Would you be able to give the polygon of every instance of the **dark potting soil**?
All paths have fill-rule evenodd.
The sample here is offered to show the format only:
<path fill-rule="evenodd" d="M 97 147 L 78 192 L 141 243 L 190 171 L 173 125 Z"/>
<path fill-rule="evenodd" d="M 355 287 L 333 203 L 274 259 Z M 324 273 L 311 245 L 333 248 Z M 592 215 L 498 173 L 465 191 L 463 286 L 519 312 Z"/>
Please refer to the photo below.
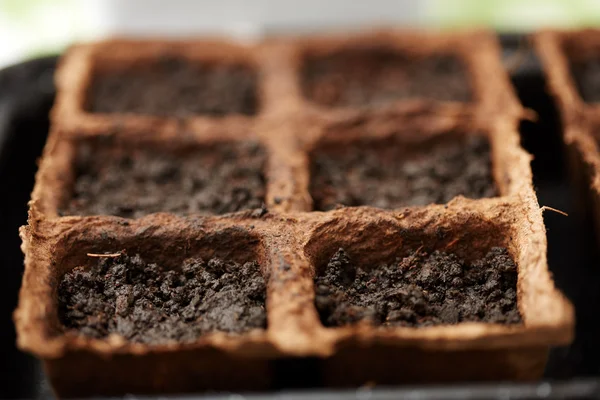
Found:
<path fill-rule="evenodd" d="M 305 62 L 302 73 L 303 92 L 306 98 L 323 106 L 335 107 L 344 106 L 378 106 L 401 99 L 414 98 L 424 98 L 441 101 L 455 101 L 466 102 L 471 100 L 471 90 L 464 66 L 457 58 L 447 55 L 434 56 L 423 58 L 412 58 L 389 49 L 379 48 L 375 49 L 363 49 L 345 50 L 323 56 L 310 56 Z"/>
<path fill-rule="evenodd" d="M 584 101 L 591 103 L 596 102 L 600 102 L 600 58 L 594 58 L 572 64 L 572 69 L 577 87 Z"/>
<path fill-rule="evenodd" d="M 59 288 L 59 317 L 66 330 L 72 330 L 88 337 L 103 338 L 111 334 L 117 334 L 132 342 L 157 343 L 169 341 L 188 342 L 193 341 L 203 334 L 215 331 L 241 333 L 253 329 L 266 327 L 265 297 L 265 283 L 257 262 L 248 262 L 243 265 L 214 258 L 206 262 L 199 258 L 189 259 L 183 262 L 180 270 L 165 270 L 159 264 L 147 263 L 138 256 L 121 255 L 117 257 L 102 257 L 90 268 L 77 267 L 63 276 Z"/>
<path fill-rule="evenodd" d="M 359 265 L 353 262 L 352 256 L 341 249 L 331 258 L 322 275 L 315 278 L 315 303 L 323 325 L 330 327 L 341 326 L 362 321 L 381 326 L 425 326 L 473 321 L 507 324 L 521 323 L 521 318 L 517 308 L 516 284 L 517 280 L 516 266 L 504 248 L 492 248 L 484 258 L 468 264 L 452 254 L 436 251 L 430 254 L 417 251 L 390 264 L 372 265 Z"/>
<path fill-rule="evenodd" d="M 184 117 L 194 115 L 224 116 L 230 114 L 255 115 L 258 108 L 256 74 L 247 66 L 218 64 L 196 64 L 180 58 L 166 58 L 144 66 L 139 66 L 113 71 L 99 71 L 92 84 L 88 100 L 89 111 L 99 113 L 131 113 L 151 115 Z"/>
<path fill-rule="evenodd" d="M 257 143 L 248 142 L 237 144 L 224 144 L 200 149 L 182 154 L 171 154 L 148 149 L 114 152 L 112 148 L 83 144 L 79 147 L 76 163 L 76 177 L 72 197 L 61 211 L 62 215 L 112 215 L 135 218 L 156 212 L 169 212 L 177 214 L 199 213 L 208 214 L 220 214 L 261 207 L 265 194 L 265 180 L 263 174 L 263 166 L 265 162 L 265 153 Z"/>
<path fill-rule="evenodd" d="M 330 210 L 340 206 L 356 206 L 367 205 L 386 209 L 429 204 L 433 203 L 444 204 L 459 195 L 475 199 L 495 196 L 497 193 L 491 170 L 491 161 L 489 145 L 486 139 L 481 137 L 470 137 L 464 141 L 436 146 L 426 152 L 416 151 L 417 155 L 399 156 L 397 146 L 386 143 L 373 144 L 361 143 L 340 147 L 323 148 L 313 152 L 311 159 L 311 171 L 310 192 L 314 202 L 314 209 L 321 211 Z"/>

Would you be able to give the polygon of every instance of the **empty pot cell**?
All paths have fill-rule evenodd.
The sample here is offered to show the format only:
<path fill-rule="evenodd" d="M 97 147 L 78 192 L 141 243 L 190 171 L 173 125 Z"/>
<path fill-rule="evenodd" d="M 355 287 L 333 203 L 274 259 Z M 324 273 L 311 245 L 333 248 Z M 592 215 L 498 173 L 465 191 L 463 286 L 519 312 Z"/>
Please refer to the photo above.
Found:
<path fill-rule="evenodd" d="M 252 115 L 256 114 L 258 109 L 256 73 L 249 67 L 237 64 L 199 63 L 181 58 L 169 57 L 144 64 L 137 64 L 120 69 L 111 68 L 98 70 L 93 78 L 91 87 L 88 93 L 88 111 L 95 113 L 130 113 L 163 116 L 174 116 L 181 117 L 197 115 L 222 116 L 233 114 Z"/>
<path fill-rule="evenodd" d="M 320 105 L 331 107 L 366 106 L 380 106 L 397 100 L 413 98 L 425 98 L 434 100 L 468 102 L 471 98 L 471 90 L 466 71 L 460 60 L 451 55 L 411 56 L 384 47 L 367 49 L 346 49 L 324 55 L 311 55 L 306 58 L 302 71 L 302 79 L 303 91 L 306 98 Z"/>
<path fill-rule="evenodd" d="M 351 248 L 339 248 L 331 257 L 315 280 L 315 304 L 323 324 L 328 327 L 342 326 L 362 321 L 381 326 L 406 326 L 415 327 L 466 322 L 482 322 L 506 324 L 515 324 L 521 321 L 517 306 L 516 284 L 517 280 L 517 268 L 505 248 L 494 247 L 482 258 L 467 263 L 454 254 L 443 251 L 428 252 L 418 249 L 397 257 L 389 262 L 362 262 L 360 255 L 356 257 Z"/>
<path fill-rule="evenodd" d="M 261 207 L 265 194 L 265 179 L 262 172 L 266 156 L 261 146 L 253 142 L 224 143 L 172 152 L 160 151 L 155 148 L 117 148 L 113 146 L 95 146 L 90 143 L 83 143 L 79 146 L 75 162 L 76 175 L 71 198 L 59 212 L 63 215 L 111 215 L 134 218 L 157 212 L 169 212 L 182 215 L 191 213 L 222 214 Z"/>
<path fill-rule="evenodd" d="M 149 250 L 150 244 L 134 245 L 128 251 L 111 254 L 82 253 L 88 258 L 77 263 L 63 275 L 58 284 L 58 316 L 64 332 L 101 339 L 114 333 L 132 342 L 155 344 L 171 341 L 192 342 L 202 335 L 216 331 L 238 334 L 267 327 L 265 306 L 266 288 L 258 259 L 252 250 L 258 241 L 251 238 L 240 238 L 236 230 L 228 230 L 207 240 L 206 246 L 222 246 L 221 251 L 207 247 L 203 251 L 184 257 L 176 253 L 185 253 L 175 244 L 171 250 L 158 243 L 153 243 L 154 248 Z M 162 238 L 163 243 L 174 244 L 172 239 Z M 92 243 L 77 249 L 98 247 Z M 187 240 L 185 245 L 193 246 L 194 240 Z"/>
<path fill-rule="evenodd" d="M 460 195 L 470 198 L 479 198 L 492 197 L 497 195 L 492 173 L 490 150 L 487 139 L 478 135 L 463 139 L 428 146 L 412 147 L 386 141 L 358 142 L 343 146 L 335 145 L 325 145 L 317 148 L 311 155 L 311 172 L 310 191 L 316 210 L 325 211 L 341 206 L 360 206 L 365 205 L 388 209 L 434 203 L 443 204 Z"/>

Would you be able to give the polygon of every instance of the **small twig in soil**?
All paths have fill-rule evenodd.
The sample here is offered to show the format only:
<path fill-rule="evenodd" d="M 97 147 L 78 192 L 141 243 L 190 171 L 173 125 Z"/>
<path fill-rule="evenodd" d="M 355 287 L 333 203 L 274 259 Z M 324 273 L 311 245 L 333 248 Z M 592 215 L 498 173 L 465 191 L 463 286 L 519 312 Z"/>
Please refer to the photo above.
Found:
<path fill-rule="evenodd" d="M 568 216 L 569 215 L 565 212 L 554 208 L 549 206 L 543 206 L 539 209 L 543 212 L 546 210 L 554 211 L 555 212 L 564 216 Z"/>
<path fill-rule="evenodd" d="M 456 244 L 459 240 L 459 238 L 455 238 L 443 247 L 445 248 L 443 249 L 447 249 L 451 247 Z"/>
<path fill-rule="evenodd" d="M 416 249 L 414 253 L 416 254 L 420 253 L 420 252 L 424 247 L 423 243 L 419 248 Z"/>
<path fill-rule="evenodd" d="M 421 245 L 420 247 L 415 250 L 413 254 L 411 254 L 408 258 L 410 259 L 411 265 L 407 268 L 411 269 L 415 267 L 417 265 L 413 265 L 411 261 L 415 261 L 419 256 L 420 251 L 423 249 L 424 245 Z"/>
<path fill-rule="evenodd" d="M 122 251 L 114 253 L 103 254 L 95 253 L 87 253 L 88 258 L 89 257 L 104 258 L 112 258 L 121 256 L 125 252 L 123 249 Z"/>

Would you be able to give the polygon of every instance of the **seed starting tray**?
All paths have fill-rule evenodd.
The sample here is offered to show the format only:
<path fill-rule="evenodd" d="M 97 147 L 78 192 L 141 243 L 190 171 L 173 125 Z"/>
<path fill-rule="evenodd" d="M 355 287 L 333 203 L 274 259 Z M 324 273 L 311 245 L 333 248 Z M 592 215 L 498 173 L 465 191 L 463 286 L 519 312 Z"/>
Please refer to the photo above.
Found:
<path fill-rule="evenodd" d="M 500 48 L 493 35 L 485 32 L 445 35 L 402 32 L 385 32 L 341 38 L 273 39 L 250 47 L 211 41 L 168 42 L 119 40 L 76 46 L 63 57 L 57 75 L 57 96 L 51 119 L 51 131 L 38 172 L 30 206 L 28 226 L 21 229 L 26 268 L 15 318 L 19 347 L 41 357 L 54 390 L 62 396 L 101 394 L 188 392 L 207 390 L 269 390 L 276 374 L 293 374 L 296 364 L 309 360 L 320 373 L 325 386 L 335 387 L 406 382 L 442 382 L 468 380 L 534 380 L 542 375 L 550 346 L 569 344 L 573 335 L 574 316 L 571 305 L 554 286 L 547 266 L 545 228 L 533 187 L 529 155 L 519 145 L 518 123 L 526 114 L 518 102 L 500 60 Z M 267 284 L 267 328 L 238 335 L 211 333 L 190 344 L 143 345 L 114 337 L 102 340 L 63 334 L 58 320 L 57 285 L 65 271 L 94 262 L 87 254 L 122 251 L 173 265 L 190 256 L 217 256 L 239 262 L 258 260 Z M 448 251 L 470 261 L 496 246 L 506 247 L 518 267 L 517 301 L 524 324 L 513 326 L 473 323 L 416 328 L 378 328 L 361 324 L 327 329 L 320 323 L 314 304 L 313 278 L 340 246 L 349 249 L 363 262 L 385 262 L 417 248 Z M 264 207 L 222 215 L 158 213 L 134 219 L 111 216 L 71 216 L 62 211 L 70 197 L 76 176 L 75 161 L 83 143 L 109 147 L 108 153 L 148 148 L 177 155 L 226 144 L 241 144 L 250 141 L 257 142 L 266 153 Z M 325 147 L 384 142 L 392 146 L 424 149 L 472 135 L 482 135 L 490 141 L 492 170 L 499 197 L 470 199 L 460 196 L 446 204 L 384 210 L 371 207 L 348 207 L 326 212 L 313 211 L 310 189 L 310 165 L 313 152 Z M 258 112 L 254 115 L 203 115 L 154 116 L 125 113 L 103 114 L 88 112 L 90 87 L 98 71 L 113 71 L 175 57 L 208 64 L 242 64 L 255 71 Z M 333 54 L 341 49 L 388 47 L 410 59 L 449 53 L 465 64 L 473 100 L 453 102 L 417 97 L 390 101 L 380 106 L 328 107 L 306 100 L 301 83 L 302 65 L 309 56 Z"/>

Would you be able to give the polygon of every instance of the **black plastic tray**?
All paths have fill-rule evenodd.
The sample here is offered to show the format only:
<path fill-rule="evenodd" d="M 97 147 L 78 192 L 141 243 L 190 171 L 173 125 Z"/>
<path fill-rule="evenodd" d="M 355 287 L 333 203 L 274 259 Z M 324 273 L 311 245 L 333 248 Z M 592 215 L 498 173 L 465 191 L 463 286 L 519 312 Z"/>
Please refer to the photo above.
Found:
<path fill-rule="evenodd" d="M 547 212 L 544 217 L 548 232 L 549 264 L 557 284 L 576 306 L 576 339 L 571 346 L 554 349 L 551 353 L 543 382 L 535 384 L 514 384 L 503 382 L 473 385 L 429 386 L 346 390 L 340 391 L 311 388 L 308 381 L 300 387 L 282 387 L 283 391 L 259 395 L 254 394 L 243 398 L 296 399 L 373 399 L 409 398 L 428 399 L 444 398 L 459 399 L 486 398 L 502 399 L 555 398 L 600 398 L 600 324 L 597 317 L 600 306 L 600 264 L 591 223 L 575 205 L 574 190 L 569 184 L 560 136 L 560 122 L 552 101 L 546 93 L 544 79 L 537 61 L 521 36 L 502 37 L 507 63 L 514 66 L 514 60 L 520 60 L 512 75 L 513 82 L 524 105 L 535 110 L 539 116 L 538 122 L 522 122 L 521 129 L 523 146 L 535 156 L 532 166 L 540 204 L 550 206 L 569 213 L 569 217 Z M 48 114 L 54 95 L 52 79 L 57 57 L 47 57 L 26 62 L 0 71 L 0 265 L 2 272 L 0 279 L 0 398 L 41 398 L 52 396 L 38 361 L 16 349 L 12 312 L 16 306 L 18 290 L 23 270 L 23 259 L 19 248 L 18 227 L 26 223 L 26 205 L 32 188 L 37 159 L 41 153 L 48 130 Z M 522 55 L 514 59 L 515 51 Z M 295 383 L 303 381 L 296 378 Z"/>

